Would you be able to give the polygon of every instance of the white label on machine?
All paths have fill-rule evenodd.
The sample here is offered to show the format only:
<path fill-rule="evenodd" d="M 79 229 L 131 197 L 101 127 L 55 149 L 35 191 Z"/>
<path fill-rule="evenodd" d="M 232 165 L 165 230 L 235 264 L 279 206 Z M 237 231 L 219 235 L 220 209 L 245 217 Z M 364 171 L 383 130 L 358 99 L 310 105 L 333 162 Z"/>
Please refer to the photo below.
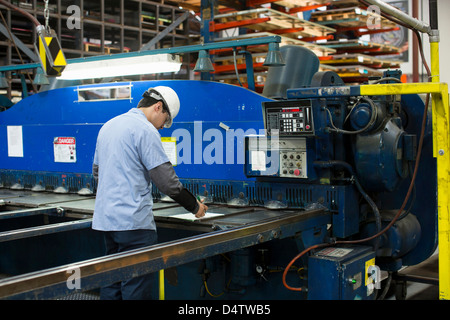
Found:
<path fill-rule="evenodd" d="M 263 151 L 257 151 L 253 150 L 252 152 L 251 150 L 251 167 L 252 171 L 265 171 L 266 169 L 266 153 Z"/>
<path fill-rule="evenodd" d="M 7 126 L 7 134 L 8 152 L 8 156 L 11 157 L 23 157 L 23 145 L 22 126 Z"/>
<path fill-rule="evenodd" d="M 55 137 L 53 142 L 54 146 L 54 162 L 72 163 L 76 163 L 76 139 L 73 137 Z"/>
<path fill-rule="evenodd" d="M 325 248 L 317 253 L 318 255 L 331 257 L 335 257 L 339 258 L 343 257 L 352 251 L 353 251 L 353 249 L 345 248 Z"/>
<path fill-rule="evenodd" d="M 172 165 L 175 166 L 177 165 L 177 153 L 176 138 L 174 137 L 161 137 L 162 146 Z"/>

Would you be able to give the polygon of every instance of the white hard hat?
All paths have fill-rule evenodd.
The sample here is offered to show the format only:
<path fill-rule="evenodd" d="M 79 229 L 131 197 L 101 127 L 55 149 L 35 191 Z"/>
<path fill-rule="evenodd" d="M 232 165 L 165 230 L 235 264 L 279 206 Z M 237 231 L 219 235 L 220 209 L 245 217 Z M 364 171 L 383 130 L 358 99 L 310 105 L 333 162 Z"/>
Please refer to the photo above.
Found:
<path fill-rule="evenodd" d="M 150 88 L 146 91 L 149 95 L 157 100 L 162 100 L 168 109 L 170 115 L 169 120 L 165 123 L 164 128 L 170 128 L 173 122 L 173 120 L 177 115 L 179 111 L 180 107 L 180 101 L 178 96 L 176 92 L 172 88 L 165 86 L 155 86 L 157 87 Z M 156 95 L 151 93 L 157 93 Z"/>

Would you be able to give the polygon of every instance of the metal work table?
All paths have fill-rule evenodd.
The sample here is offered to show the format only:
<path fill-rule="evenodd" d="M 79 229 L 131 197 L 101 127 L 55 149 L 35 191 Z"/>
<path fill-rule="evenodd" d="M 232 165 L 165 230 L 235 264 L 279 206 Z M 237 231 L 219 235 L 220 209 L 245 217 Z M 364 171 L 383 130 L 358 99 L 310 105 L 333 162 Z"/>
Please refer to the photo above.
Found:
<path fill-rule="evenodd" d="M 304 230 L 315 230 L 319 225 L 326 226 L 331 220 L 330 214 L 321 209 L 305 211 L 295 210 L 272 210 L 256 207 L 230 207 L 210 204 L 208 211 L 223 214 L 209 219 L 185 220 L 173 216 L 188 212 L 176 203 L 164 202 L 155 202 L 154 213 L 158 228 L 173 230 L 188 230 L 193 235 L 124 253 L 99 257 L 29 273 L 17 275 L 0 280 L 0 299 L 51 299 L 71 293 L 66 284 L 68 269 L 77 268 L 81 271 L 83 282 L 83 291 L 97 288 L 109 283 L 119 281 L 134 276 L 180 265 L 273 240 L 291 237 Z M 34 227 L 0 232 L 0 242 L 33 237 L 79 229 L 90 229 L 95 197 L 65 194 L 38 193 L 26 191 L 0 190 L 0 199 L 3 199 L 0 215 L 5 214 L 5 219 L 41 214 L 72 218 L 69 222 L 52 223 Z"/>

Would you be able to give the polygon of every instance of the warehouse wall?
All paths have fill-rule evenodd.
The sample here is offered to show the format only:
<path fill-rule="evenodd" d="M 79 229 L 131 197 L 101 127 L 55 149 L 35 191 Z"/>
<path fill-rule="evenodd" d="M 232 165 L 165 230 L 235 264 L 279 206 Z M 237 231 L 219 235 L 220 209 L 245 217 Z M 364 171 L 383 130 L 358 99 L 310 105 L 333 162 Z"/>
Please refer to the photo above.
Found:
<path fill-rule="evenodd" d="M 445 82 L 450 83 L 450 60 L 448 54 L 450 51 L 450 19 L 448 18 L 448 14 L 450 11 L 450 1 L 446 0 L 438 0 L 438 25 L 440 32 L 440 78 L 441 82 Z M 428 0 L 420 0 L 421 20 L 429 22 Z M 427 61 L 430 65 L 429 44 L 429 40 L 428 36 L 424 36 L 424 49 Z"/>
<path fill-rule="evenodd" d="M 450 0 L 438 0 L 438 6 L 439 18 L 438 25 L 440 32 L 440 81 L 450 83 L 450 59 L 447 58 L 446 53 L 450 52 L 450 37 L 447 36 L 450 32 L 450 19 L 446 16 L 450 10 Z M 411 76 L 407 79 L 412 82 L 413 64 L 412 43 L 414 36 L 410 30 L 409 33 L 409 58 L 407 62 L 402 63 L 401 67 L 402 73 Z M 419 14 L 418 19 L 427 23 L 429 23 L 429 19 L 428 0 L 419 0 L 418 4 L 419 6 Z M 422 34 L 424 49 L 426 60 L 429 65 L 431 65 L 429 49 L 430 50 L 428 35 L 424 35 Z M 423 66 L 420 57 L 419 59 L 419 73 L 424 76 L 419 81 L 426 81 L 426 72 Z M 408 14 L 412 16 L 412 0 L 408 0 L 408 4 L 409 10 Z"/>

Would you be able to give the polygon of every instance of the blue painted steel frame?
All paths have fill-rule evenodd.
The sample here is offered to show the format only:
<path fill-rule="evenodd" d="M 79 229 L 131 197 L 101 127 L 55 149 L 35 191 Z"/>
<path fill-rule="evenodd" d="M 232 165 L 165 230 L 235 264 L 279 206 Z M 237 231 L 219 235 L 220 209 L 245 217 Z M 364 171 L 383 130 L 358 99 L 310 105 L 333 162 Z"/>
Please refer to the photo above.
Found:
<path fill-rule="evenodd" d="M 232 180 L 247 180 L 242 169 L 242 160 L 238 159 L 238 150 L 243 147 L 238 138 L 233 142 L 234 156 L 232 162 L 227 164 L 226 157 L 231 151 L 225 140 L 227 132 L 219 126 L 221 122 L 229 126 L 232 131 L 243 133 L 263 129 L 260 102 L 269 100 L 258 94 L 239 87 L 215 82 L 172 80 L 170 81 L 148 81 L 127 83 L 132 86 L 132 98 L 128 100 L 78 102 L 77 87 L 62 88 L 36 94 L 25 99 L 0 114 L 0 157 L 1 169 L 8 170 L 90 175 L 98 130 L 106 121 L 136 106 L 143 92 L 150 87 L 161 85 L 168 85 L 178 92 L 181 103 L 181 109 L 172 127 L 160 132 L 163 137 L 180 134 L 189 134 L 193 141 L 190 151 L 189 163 L 180 163 L 175 167 L 178 175 L 182 178 L 196 178 Z M 54 161 L 53 141 L 55 137 L 76 137 L 77 162 L 73 163 L 62 163 Z M 24 157 L 8 157 L 7 126 L 22 126 Z M 202 156 L 195 155 L 193 151 L 205 149 L 209 144 L 213 150 L 217 146 L 217 151 L 224 150 L 222 158 L 207 166 Z M 100 88 L 119 85 L 119 83 L 84 86 L 82 88 Z M 218 137 L 224 137 L 223 141 L 208 141 L 214 138 L 214 134 Z M 205 132 L 211 132 L 213 136 L 204 136 Z"/>

